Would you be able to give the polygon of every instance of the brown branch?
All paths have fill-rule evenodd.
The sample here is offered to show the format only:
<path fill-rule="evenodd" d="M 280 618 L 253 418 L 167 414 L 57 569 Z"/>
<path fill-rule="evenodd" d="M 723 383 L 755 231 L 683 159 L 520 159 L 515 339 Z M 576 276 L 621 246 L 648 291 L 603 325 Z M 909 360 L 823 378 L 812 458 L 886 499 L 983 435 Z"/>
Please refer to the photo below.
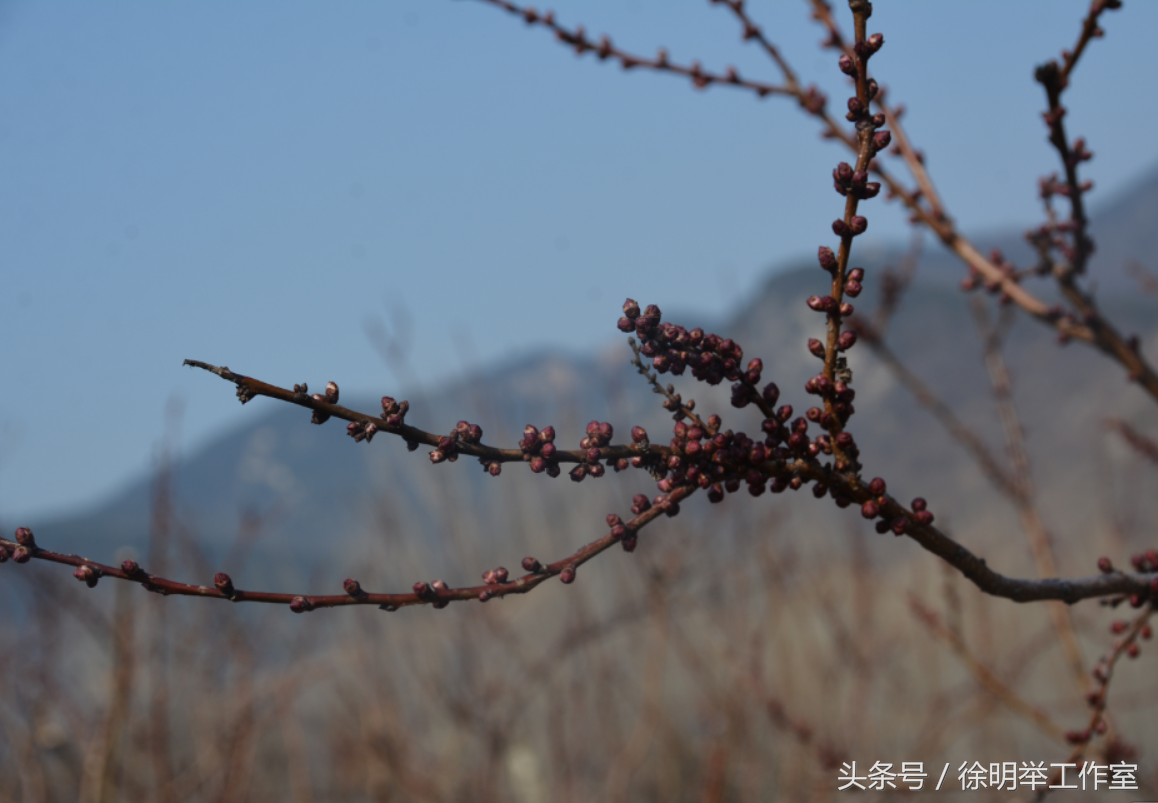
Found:
<path fill-rule="evenodd" d="M 971 308 L 984 341 L 984 357 L 1011 461 L 1014 498 L 1039 576 L 1049 577 L 1058 575 L 1057 564 L 1049 534 L 1036 504 L 1029 457 L 1020 416 L 1014 402 L 1010 377 L 1001 349 L 1010 318 L 990 324 L 983 302 L 976 298 Z M 1069 611 L 1059 606 L 1050 606 L 1049 614 L 1079 690 L 1084 693 L 1089 685 L 1072 617 Z"/>
<path fill-rule="evenodd" d="M 1152 463 L 1158 465 L 1158 443 L 1138 432 L 1130 424 L 1120 419 L 1112 418 L 1107 420 L 1107 425 L 1119 433 L 1129 446 Z"/>
<path fill-rule="evenodd" d="M 660 48 L 655 58 L 651 59 L 622 50 L 614 46 L 608 36 L 601 36 L 598 42 L 588 37 L 582 25 L 570 29 L 558 24 L 552 11 L 540 13 L 530 6 L 521 7 L 505 0 L 482 0 L 513 14 L 522 17 L 528 25 L 538 25 L 553 31 L 560 42 L 573 48 L 579 57 L 588 52 L 594 53 L 600 60 L 612 59 L 619 61 L 624 70 L 642 68 L 688 77 L 696 88 L 703 89 L 713 84 L 731 86 L 751 91 L 761 98 L 775 94 L 796 96 L 798 92 L 797 88 L 789 85 L 778 85 L 742 78 L 734 67 L 729 67 L 723 74 L 704 70 L 699 61 L 694 61 L 685 66 L 671 61 L 665 49 Z"/>
<path fill-rule="evenodd" d="M 972 653 L 959 634 L 945 624 L 937 614 L 914 595 L 909 596 L 910 609 L 916 618 L 940 641 L 948 646 L 982 688 L 1009 709 L 1029 722 L 1049 737 L 1059 741 L 1065 741 L 1065 731 L 1050 718 L 1048 714 L 1025 700 L 1004 682 Z"/>
<path fill-rule="evenodd" d="M 32 558 L 77 567 L 73 575 L 93 588 L 103 576 L 139 583 L 148 590 L 164 595 L 191 596 L 240 602 L 251 602 L 288 605 L 297 613 L 323 608 L 357 605 L 375 605 L 390 612 L 406 606 L 430 604 L 441 608 L 454 601 L 476 600 L 484 602 L 492 598 L 528 593 L 551 577 L 558 576 L 565 584 L 574 581 L 577 568 L 618 543 L 624 543 L 625 549 L 632 550 L 639 529 L 662 514 L 676 515 L 680 501 L 696 491 L 695 485 L 680 485 L 626 523 L 616 520 L 609 534 L 586 545 L 564 559 L 544 565 L 532 558 L 524 558 L 523 565 L 528 573 L 508 582 L 506 568 L 485 573 L 491 582 L 481 586 L 452 588 L 441 581 L 415 583 L 413 593 L 366 593 L 356 580 L 345 580 L 346 593 L 338 595 L 308 595 L 244 590 L 234 587 L 232 579 L 223 573 L 216 574 L 214 587 L 186 584 L 148 573 L 133 561 L 124 561 L 119 567 L 103 564 L 81 556 L 54 552 L 36 546 L 28 528 L 18 528 L 15 542 L 0 538 L 0 563 L 12 560 L 20 564 Z"/>

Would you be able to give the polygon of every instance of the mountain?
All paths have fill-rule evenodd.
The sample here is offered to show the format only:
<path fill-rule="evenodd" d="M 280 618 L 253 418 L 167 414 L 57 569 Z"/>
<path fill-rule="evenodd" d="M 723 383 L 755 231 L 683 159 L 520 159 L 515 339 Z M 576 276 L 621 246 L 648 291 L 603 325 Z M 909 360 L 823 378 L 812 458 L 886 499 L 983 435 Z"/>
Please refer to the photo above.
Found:
<path fill-rule="evenodd" d="M 436 561 L 445 523 L 439 509 L 449 501 L 470 508 L 480 532 L 499 533 L 494 549 L 536 526 L 502 507 L 577 511 L 564 528 L 568 538 L 588 538 L 601 531 L 603 514 L 612 509 L 625 513 L 632 493 L 655 493 L 646 475 L 574 483 L 533 475 L 520 465 L 508 465 L 496 480 L 471 461 L 433 466 L 422 449 L 410 454 L 398 439 L 381 434 L 372 444 L 353 444 L 338 421 L 311 427 L 307 412 L 262 398 L 249 405 L 247 422 L 202 445 L 171 467 L 169 533 L 202 572 L 254 554 L 265 572 L 300 576 L 303 562 L 315 570 L 329 559 L 357 562 L 357 550 L 345 545 L 400 538 Z M 1104 511 L 1125 503 L 1133 514 L 1153 508 L 1153 498 L 1117 499 L 1109 477 L 1133 470 L 1135 458 L 1105 429 L 1106 418 L 1121 417 L 1148 432 L 1158 431 L 1158 408 L 1115 365 L 1080 343 L 1061 347 L 1046 329 L 1016 314 L 1006 344 L 1016 399 L 1023 414 L 1044 509 L 1061 534 L 1104 525 Z M 514 444 L 526 423 L 555 424 L 561 443 L 574 447 L 590 419 L 611 420 L 621 440 L 633 423 L 646 425 L 654 440 L 665 440 L 671 424 L 647 386 L 628 364 L 628 346 L 623 341 L 586 357 L 532 353 L 485 370 L 411 402 L 410 423 L 432 431 L 450 431 L 461 417 L 483 425 L 485 442 Z M 990 492 L 986 476 L 864 345 L 849 353 L 858 395 L 851 429 L 861 446 L 868 472 L 885 476 L 900 497 L 924 495 L 939 517 L 971 538 L 1017 525 L 1012 509 L 1000 499 L 980 505 L 975 501 Z M 1004 461 L 1005 451 L 968 296 L 955 288 L 963 270 L 941 250 L 929 250 L 888 336 L 897 353 Z M 813 264 L 772 269 L 763 288 L 717 329 L 744 345 L 746 357 L 762 356 L 766 378 L 776 381 L 799 413 L 812 404 L 801 388 L 819 365 L 806 349 L 807 338 L 821 336 L 823 320 L 804 305 L 805 297 L 822 292 L 827 276 Z M 1124 331 L 1139 333 L 1148 352 L 1158 349 L 1154 301 L 1125 290 L 1123 263 L 1155 253 L 1158 233 L 1149 223 L 1158 208 L 1157 174 L 1094 212 L 1093 229 L 1100 246 L 1094 265 L 1106 312 Z M 148 556 L 158 478 L 142 477 L 111 499 L 79 516 L 31 523 L 45 546 L 108 561 L 124 546 Z M 777 499 L 787 519 L 839 530 L 865 529 L 859 518 L 806 498 Z M 686 377 L 672 380 L 705 411 L 718 411 L 733 429 L 755 431 L 759 423 L 729 407 L 727 385 L 710 390 Z M 863 312 L 873 310 L 883 265 L 897 258 L 895 252 L 867 265 L 866 293 L 855 303 Z M 1006 233 L 978 240 L 1021 259 L 1020 234 Z M 207 374 L 205 393 L 228 393 L 231 389 Z M 376 410 L 375 398 L 343 400 L 355 409 Z M 708 504 L 698 499 L 688 506 L 703 516 Z M 384 536 L 384 516 L 395 524 Z M 691 328 L 703 321 L 678 319 Z"/>

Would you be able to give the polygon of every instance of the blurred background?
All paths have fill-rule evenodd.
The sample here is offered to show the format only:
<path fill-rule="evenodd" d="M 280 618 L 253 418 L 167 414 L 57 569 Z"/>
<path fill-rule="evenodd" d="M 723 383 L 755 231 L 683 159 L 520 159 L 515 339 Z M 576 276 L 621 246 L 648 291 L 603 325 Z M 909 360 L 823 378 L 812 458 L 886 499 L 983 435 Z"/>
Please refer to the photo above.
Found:
<path fill-rule="evenodd" d="M 278 384 L 338 382 L 349 405 L 372 411 L 383 393 L 412 401 L 411 424 L 442 432 L 462 417 L 482 425 L 487 443 L 513 444 L 525 423 L 552 424 L 572 447 L 591 418 L 664 434 L 670 426 L 614 327 L 624 296 L 661 305 L 667 319 L 736 337 L 799 409 L 814 365 L 804 345 L 820 328 L 802 301 L 824 284 L 813 257 L 841 208 L 828 174 L 845 155 L 789 103 L 579 58 L 521 20 L 478 2 L 0 4 L 0 263 L 3 267 L 0 427 L 0 527 L 32 526 L 41 544 L 108 562 L 128 557 L 189 583 L 229 570 L 238 586 L 333 594 L 351 574 L 372 590 L 401 590 L 420 579 L 472 585 L 481 571 L 531 555 L 553 561 L 602 533 L 605 513 L 626 514 L 632 494 L 656 492 L 645 474 L 573 484 L 509 467 L 495 480 L 470 463 L 436 466 L 390 439 L 354 446 L 337 423 L 311 428 L 307 413 L 263 399 L 241 408 L 227 384 L 180 361 L 202 359 Z M 435 610 L 314 612 L 168 600 L 107 580 L 91 592 L 54 565 L 5 566 L 4 676 L 22 679 L 0 705 L 0 793 L 13 800 L 352 800 L 831 799 L 842 762 L 924 762 L 1065 761 L 1064 733 L 1089 717 L 1047 607 L 988 600 L 905 539 L 880 538 L 857 516 L 810 498 L 741 497 L 716 508 L 694 496 L 679 517 L 648 527 L 636 555 L 604 555 L 567 588 L 551 583 L 529 598 Z M 1042 220 L 1035 180 L 1058 169 L 1047 143 L 1033 67 L 1074 43 L 1085 3 L 877 5 L 870 27 L 887 38 L 874 72 L 910 110 L 905 120 L 958 224 L 985 250 L 996 246 L 1026 265 L 1020 231 Z M 1030 450 L 1036 497 L 1062 575 L 1089 575 L 1103 553 L 1119 564 L 1153 543 L 1153 469 L 1105 423 L 1111 419 L 1153 433 L 1154 406 L 1112 365 L 990 305 L 981 328 L 998 324 Z M 1139 99 L 1158 7 L 1128 3 L 1086 55 L 1066 98 L 1069 130 L 1090 141 L 1096 284 L 1109 316 L 1153 348 L 1158 329 L 1138 264 L 1157 270 L 1155 107 Z M 940 524 L 1007 575 L 1036 572 L 1015 507 L 867 347 L 853 352 L 858 414 L 852 423 L 868 465 L 901 498 L 927 496 Z M 956 284 L 964 273 L 932 243 L 911 242 L 902 210 L 876 201 L 856 258 L 870 273 L 859 308 L 873 311 L 881 276 L 920 265 L 888 342 L 1003 462 L 1007 459 L 976 319 Z M 558 4 L 557 17 L 647 56 L 662 44 L 675 60 L 779 80 L 725 10 L 698 3 Z M 804 4 L 767 4 L 751 10 L 801 74 L 839 104 L 848 91 Z M 1151 672 L 1127 665 L 1114 684 L 1111 754 L 1141 762 L 1140 781 L 1155 790 Z M 1111 645 L 1110 612 L 1086 602 L 1072 613 L 1086 669 Z M 689 379 L 678 388 L 738 430 L 758 427 Z M 978 663 L 1002 686 L 979 684 Z M 1045 717 L 1030 717 L 1000 687 Z"/>

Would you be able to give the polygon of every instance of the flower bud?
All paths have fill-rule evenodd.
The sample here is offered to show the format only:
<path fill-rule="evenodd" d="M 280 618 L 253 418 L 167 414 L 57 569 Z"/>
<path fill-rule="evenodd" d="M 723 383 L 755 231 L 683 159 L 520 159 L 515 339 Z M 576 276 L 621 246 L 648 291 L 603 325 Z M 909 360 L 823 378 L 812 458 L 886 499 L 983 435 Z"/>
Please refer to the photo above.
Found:
<path fill-rule="evenodd" d="M 32 558 L 32 551 L 28 546 L 19 545 L 12 553 L 12 560 L 19 564 L 28 563 Z"/>
<path fill-rule="evenodd" d="M 850 225 L 850 229 L 853 235 L 859 235 L 863 233 L 867 230 L 867 219 L 862 216 L 854 216 L 851 221 Z"/>
<path fill-rule="evenodd" d="M 559 576 L 562 583 L 566 584 L 570 584 L 574 582 L 576 578 L 576 571 L 574 566 L 567 566 L 561 571 Z"/>
<path fill-rule="evenodd" d="M 219 591 L 225 596 L 231 598 L 234 594 L 235 590 L 231 579 L 229 575 L 223 572 L 219 572 L 214 575 L 214 584 Z"/>
<path fill-rule="evenodd" d="M 850 234 L 849 226 L 845 223 L 843 219 L 836 219 L 832 224 L 832 230 L 835 235 L 842 238 Z"/>
<path fill-rule="evenodd" d="M 531 573 L 538 573 L 542 568 L 542 564 L 536 559 L 530 556 L 523 559 L 521 564 L 524 570 Z"/>
<path fill-rule="evenodd" d="M 357 580 L 348 577 L 343 583 L 343 587 L 346 593 L 353 598 L 357 599 L 365 595 L 365 593 Z"/>
<path fill-rule="evenodd" d="M 881 151 L 887 148 L 891 142 L 891 132 L 887 130 L 877 131 L 873 136 L 873 147 L 875 151 Z"/>
<path fill-rule="evenodd" d="M 92 588 L 96 586 L 99 580 L 100 574 L 99 570 L 87 563 L 76 568 L 73 573 L 75 578 L 80 581 L 85 582 L 88 587 Z"/>
<path fill-rule="evenodd" d="M 846 54 L 842 54 L 838 61 L 838 65 L 841 72 L 847 75 L 854 77 L 857 75 L 857 71 L 854 61 Z"/>
<path fill-rule="evenodd" d="M 841 333 L 838 340 L 840 350 L 844 351 L 852 347 L 857 341 L 857 332 L 853 330 L 848 330 Z"/>
<path fill-rule="evenodd" d="M 311 416 L 311 423 L 317 425 L 323 424 L 331 418 L 331 415 L 325 411 L 314 409 Z M 325 397 L 321 394 L 313 394 L 311 398 L 317 401 L 326 401 Z"/>
<path fill-rule="evenodd" d="M 837 301 L 831 296 L 825 296 L 812 296 L 807 299 L 807 305 L 816 312 L 831 312 L 837 308 Z"/>
<path fill-rule="evenodd" d="M 18 527 L 15 531 L 15 541 L 20 545 L 32 549 L 36 547 L 35 539 L 31 530 L 26 527 Z"/>
<path fill-rule="evenodd" d="M 861 293 L 863 288 L 861 282 L 851 279 L 846 282 L 844 289 L 845 294 L 853 298 L 857 297 Z"/>
<path fill-rule="evenodd" d="M 339 390 L 338 386 L 335 382 L 331 381 L 327 383 L 325 391 L 325 400 L 332 404 L 337 404 L 339 399 Z"/>
<path fill-rule="evenodd" d="M 838 265 L 837 259 L 831 248 L 821 246 L 818 251 L 818 259 L 821 267 L 830 273 L 836 269 Z"/>
<path fill-rule="evenodd" d="M 293 613 L 301 613 L 313 610 L 313 604 L 306 597 L 296 596 L 290 601 L 290 608 Z"/>

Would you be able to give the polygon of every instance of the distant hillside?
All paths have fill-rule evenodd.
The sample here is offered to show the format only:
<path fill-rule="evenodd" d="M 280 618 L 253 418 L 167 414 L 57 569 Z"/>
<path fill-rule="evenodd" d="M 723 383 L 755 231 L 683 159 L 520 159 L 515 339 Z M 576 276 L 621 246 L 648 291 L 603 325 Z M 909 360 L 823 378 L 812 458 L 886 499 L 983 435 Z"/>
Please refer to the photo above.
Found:
<path fill-rule="evenodd" d="M 422 549 L 438 550 L 435 510 L 443 497 L 486 509 L 499 492 L 533 498 L 545 509 L 577 509 L 570 537 L 583 538 L 600 531 L 608 504 L 624 510 L 632 492 L 654 492 L 654 484 L 640 471 L 624 482 L 587 480 L 583 485 L 531 475 L 523 466 L 508 465 L 499 479 L 490 478 L 472 460 L 432 467 L 423 450 L 411 455 L 399 440 L 382 435 L 371 444 L 353 444 L 338 421 L 311 427 L 308 412 L 261 398 L 248 406 L 246 424 L 197 447 L 173 468 L 174 515 L 211 562 L 223 559 L 248 513 L 265 517 L 267 525 L 257 547 L 259 554 L 282 556 L 286 565 L 352 558 L 340 546 L 381 532 L 377 517 L 386 503 Z M 1017 398 L 1026 420 L 1043 500 L 1062 536 L 1098 525 L 1103 511 L 1119 502 L 1104 496 L 1114 477 L 1129 470 L 1133 458 L 1106 435 L 1104 419 L 1119 415 L 1152 432 L 1158 431 L 1158 408 L 1127 382 L 1119 368 L 1080 343 L 1060 348 L 1049 331 L 1018 317 L 1008 347 Z M 461 417 L 483 425 L 486 442 L 515 443 L 525 423 L 555 424 L 565 445 L 577 444 L 588 419 L 611 420 L 622 438 L 632 423 L 643 423 L 659 440 L 671 427 L 653 394 L 629 365 L 626 338 L 603 353 L 586 358 L 533 353 L 447 386 L 425 398 L 411 399 L 411 422 L 433 431 L 449 431 Z M 943 521 L 978 535 L 1015 524 L 1005 503 L 976 504 L 989 491 L 985 478 L 935 421 L 876 362 L 867 347 L 852 351 L 858 413 L 850 425 L 865 453 L 867 472 L 887 476 L 897 493 L 927 496 Z M 931 248 L 889 336 L 898 354 L 1003 457 L 1003 446 L 967 296 L 954 288 L 963 271 Z M 818 366 L 804 344 L 823 324 L 804 304 L 806 296 L 820 291 L 826 276 L 812 265 L 772 271 L 762 290 L 718 329 L 765 362 L 765 376 L 779 383 L 785 400 L 801 411 L 812 403 L 801 387 Z M 1125 330 L 1142 334 L 1145 349 L 1158 353 L 1158 321 L 1153 300 L 1120 290 L 1128 285 L 1119 265 L 1127 258 L 1157 253 L 1158 181 L 1150 180 L 1096 211 L 1094 231 L 1100 245 L 1095 263 L 1107 313 Z M 30 522 L 45 545 L 108 560 L 124 545 L 147 555 L 155 482 L 146 476 L 87 513 L 63 520 Z M 718 410 L 733 429 L 754 431 L 759 423 L 730 409 L 726 385 L 711 391 L 686 377 L 677 380 L 680 391 L 708 410 Z M 864 527 L 857 518 L 804 498 L 758 502 L 845 528 Z M 498 552 L 509 533 L 511 511 L 497 511 L 501 525 L 480 513 L 478 524 Z M 881 266 L 868 265 L 867 292 L 856 303 L 862 311 L 872 310 Z M 1017 254 L 1018 234 L 979 239 Z M 204 394 L 231 392 L 220 380 L 205 375 Z M 1131 510 L 1155 506 L 1151 496 L 1127 500 Z M 376 399 L 349 400 L 353 407 L 374 410 Z M 703 322 L 683 317 L 675 322 L 695 326 Z"/>

